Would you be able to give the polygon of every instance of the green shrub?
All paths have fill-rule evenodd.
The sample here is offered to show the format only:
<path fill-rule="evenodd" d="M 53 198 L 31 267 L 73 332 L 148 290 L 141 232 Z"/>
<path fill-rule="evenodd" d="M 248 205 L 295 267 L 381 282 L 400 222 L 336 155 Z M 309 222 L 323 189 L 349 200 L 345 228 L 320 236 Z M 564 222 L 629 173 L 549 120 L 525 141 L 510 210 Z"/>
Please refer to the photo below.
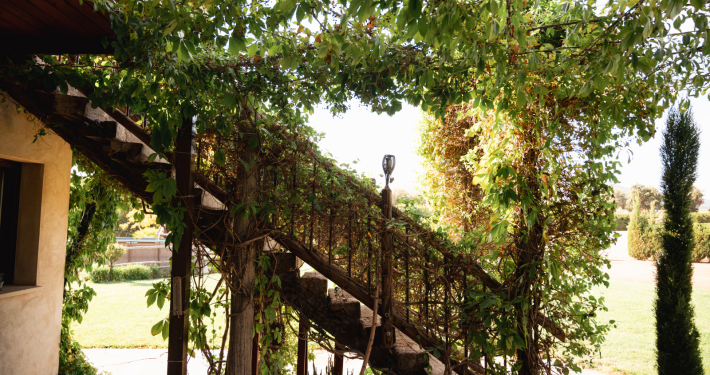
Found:
<path fill-rule="evenodd" d="M 628 249 L 629 255 L 636 259 L 643 260 L 654 258 L 662 249 L 662 240 L 661 235 L 662 227 L 658 225 L 651 226 L 645 225 L 637 231 L 629 231 Z M 700 262 L 706 258 L 710 258 L 710 224 L 699 224 L 695 223 L 693 231 L 695 246 L 692 257 L 693 262 Z"/>
<path fill-rule="evenodd" d="M 123 281 L 146 280 L 156 278 L 163 278 L 170 274 L 169 268 L 161 269 L 156 265 L 147 266 L 140 264 L 131 264 L 133 265 L 119 266 L 115 266 L 112 272 L 111 278 L 109 281 L 109 272 L 110 268 L 105 266 L 98 267 L 92 270 L 90 276 L 91 280 L 94 282 L 100 283 L 112 281 Z"/>
<path fill-rule="evenodd" d="M 156 274 L 157 275 L 156 278 L 167 278 L 171 277 L 171 268 L 169 267 L 165 267 L 167 268 L 160 268 Z"/>
<path fill-rule="evenodd" d="M 616 229 L 614 230 L 619 231 L 627 231 L 628 226 L 630 219 L 630 218 L 629 214 L 617 213 L 615 213 L 615 217 L 617 225 Z"/>
<path fill-rule="evenodd" d="M 628 231 L 629 226 L 631 221 L 632 214 L 622 213 L 614 213 L 617 225 L 615 231 Z M 653 225 L 649 221 L 649 214 L 643 213 L 645 214 L 639 214 L 639 218 L 645 222 L 645 225 Z M 658 217 L 657 213 L 655 219 L 655 224 L 661 224 L 661 219 L 660 221 Z"/>
<path fill-rule="evenodd" d="M 710 224 L 694 224 L 694 230 L 695 248 L 692 257 L 694 262 L 699 262 L 706 258 L 710 258 Z"/>
<path fill-rule="evenodd" d="M 72 336 L 72 333 L 68 327 L 62 325 L 60 340 L 59 361 L 59 368 L 58 373 L 65 375 L 96 375 L 100 373 L 93 367 L 84 354 L 80 345 Z M 99 374 L 105 374 L 103 371 Z"/>
<path fill-rule="evenodd" d="M 640 198 L 637 196 L 633 203 L 633 206 L 627 230 L 628 232 L 628 245 L 627 249 L 630 256 L 636 259 L 645 259 L 644 250 L 643 235 L 648 224 L 645 218 L 640 215 Z"/>
<path fill-rule="evenodd" d="M 108 282 L 109 278 L 109 274 L 110 270 L 109 267 L 103 266 L 99 266 L 101 267 L 95 267 L 91 270 L 90 275 L 90 279 L 94 282 L 98 283 L 103 282 Z M 116 276 L 116 273 L 114 273 L 114 276 Z"/>
<path fill-rule="evenodd" d="M 632 231 L 629 231 L 629 236 L 628 251 L 630 256 L 636 259 L 643 260 L 651 258 L 655 258 L 658 253 L 662 250 L 662 237 L 661 235 L 662 227 L 657 225 L 652 226 L 647 225 L 634 232 L 636 236 L 631 236 Z"/>
<path fill-rule="evenodd" d="M 692 215 L 694 223 L 710 223 L 710 213 L 693 213 Z"/>
<path fill-rule="evenodd" d="M 663 250 L 662 233 L 662 227 L 658 225 L 646 226 L 641 237 L 642 241 L 641 246 L 642 250 L 640 259 L 645 259 L 654 258 Z"/>
<path fill-rule="evenodd" d="M 113 279 L 112 271 L 116 262 L 121 259 L 122 256 L 126 253 L 127 249 L 125 246 L 115 243 L 109 245 L 105 253 L 107 259 L 109 263 L 109 268 L 108 281 Z"/>
<path fill-rule="evenodd" d="M 151 269 L 144 265 L 130 265 L 126 266 L 120 267 L 124 273 L 123 279 L 128 280 L 146 280 L 151 278 L 152 274 Z"/>

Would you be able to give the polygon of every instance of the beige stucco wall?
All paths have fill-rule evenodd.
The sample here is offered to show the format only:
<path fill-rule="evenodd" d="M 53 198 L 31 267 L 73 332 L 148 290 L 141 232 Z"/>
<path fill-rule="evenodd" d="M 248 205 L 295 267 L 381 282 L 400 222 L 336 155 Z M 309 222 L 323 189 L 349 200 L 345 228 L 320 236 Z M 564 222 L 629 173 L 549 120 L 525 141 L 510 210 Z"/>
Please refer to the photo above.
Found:
<path fill-rule="evenodd" d="M 29 114 L 18 114 L 14 104 L 0 103 L 0 158 L 22 162 L 43 164 L 43 182 L 41 198 L 36 284 L 38 288 L 31 289 L 23 294 L 0 294 L 0 375 L 27 374 L 58 374 L 58 352 L 60 335 L 62 294 L 68 214 L 71 160 L 71 151 L 69 145 L 56 135 L 51 133 L 32 144 L 38 125 L 28 121 Z"/>

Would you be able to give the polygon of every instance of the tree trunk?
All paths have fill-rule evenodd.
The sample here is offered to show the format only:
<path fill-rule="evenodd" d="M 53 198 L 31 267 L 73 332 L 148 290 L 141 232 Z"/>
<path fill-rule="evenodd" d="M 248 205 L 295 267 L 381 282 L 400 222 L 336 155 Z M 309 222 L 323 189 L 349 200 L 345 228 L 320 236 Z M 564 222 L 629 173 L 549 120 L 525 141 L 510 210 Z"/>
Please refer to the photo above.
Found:
<path fill-rule="evenodd" d="M 251 294 L 246 293 L 253 291 L 255 271 L 254 252 L 254 246 L 251 245 L 246 248 L 241 249 L 237 255 L 242 264 L 244 265 L 241 280 L 235 280 L 235 285 L 241 284 L 244 288 L 238 292 L 232 292 L 231 297 L 232 298 L 230 312 L 231 315 L 229 345 L 227 363 L 227 375 L 251 375 L 251 367 L 253 342 L 254 306 Z"/>
<path fill-rule="evenodd" d="M 527 343 L 526 347 L 516 350 L 517 360 L 515 365 L 521 365 L 518 375 L 537 375 L 541 373 L 541 361 L 535 341 L 534 331 L 539 329 L 536 323 L 540 316 L 539 305 L 532 302 L 536 299 L 534 287 L 542 273 L 538 265 L 542 263 L 544 256 L 545 244 L 543 238 L 543 224 L 545 217 L 539 214 L 534 225 L 526 229 L 526 216 L 521 208 L 518 212 L 517 227 L 522 229 L 515 241 L 515 248 L 519 253 L 516 262 L 515 280 L 518 280 L 516 295 L 524 297 L 529 303 L 527 307 L 521 302 L 514 304 L 517 322 L 516 333 Z M 537 179 L 538 172 L 536 162 L 539 157 L 539 151 L 534 147 L 527 150 L 524 155 L 523 169 L 520 173 L 526 174 L 526 182 L 530 190 L 534 203 L 542 204 L 542 196 L 541 187 Z"/>
<path fill-rule="evenodd" d="M 86 202 L 84 210 L 77 231 L 77 235 L 73 240 L 70 246 L 68 247 L 65 259 L 65 273 L 63 295 L 63 301 L 66 297 L 68 280 L 66 276 L 67 273 L 75 273 L 76 271 L 73 263 L 79 255 L 90 226 L 92 220 L 96 212 L 97 207 L 95 202 Z M 111 269 L 109 275 L 111 274 Z"/>
<path fill-rule="evenodd" d="M 238 289 L 232 290 L 231 297 L 229 343 L 229 348 L 227 358 L 227 375 L 252 375 L 252 362 L 254 311 L 253 295 L 254 291 L 255 265 L 258 244 L 263 244 L 263 241 L 256 241 L 244 247 L 237 246 L 233 255 L 232 286 Z M 259 168 L 255 162 L 254 167 L 247 172 L 243 165 L 239 165 L 238 174 L 238 200 L 246 206 L 257 199 L 257 179 Z M 236 212 L 234 226 L 234 233 L 239 243 L 249 240 L 254 233 L 256 221 L 251 211 L 245 219 L 241 212 Z M 257 149 L 249 148 L 247 144 L 248 135 L 245 135 L 242 141 L 243 159 L 249 162 L 254 161 L 257 157 Z M 255 134 L 253 131 L 244 131 L 248 134 Z"/>

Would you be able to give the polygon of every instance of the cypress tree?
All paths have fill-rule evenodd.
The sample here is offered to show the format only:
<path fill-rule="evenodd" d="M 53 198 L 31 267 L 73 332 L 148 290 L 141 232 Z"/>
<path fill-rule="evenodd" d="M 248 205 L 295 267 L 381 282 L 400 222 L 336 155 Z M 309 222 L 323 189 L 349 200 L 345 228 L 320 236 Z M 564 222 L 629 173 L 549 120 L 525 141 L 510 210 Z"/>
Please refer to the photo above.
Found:
<path fill-rule="evenodd" d="M 697 165 L 699 150 L 699 131 L 690 109 L 683 114 L 673 107 L 669 112 L 662 141 L 661 150 L 663 173 L 661 186 L 664 200 L 665 217 L 662 237 L 663 251 L 657 258 L 656 264 L 657 298 L 655 302 L 657 363 L 659 375 L 702 375 L 703 370 L 699 344 L 699 334 L 694 322 L 694 310 L 691 304 L 692 285 L 691 280 L 693 272 L 691 258 L 694 246 L 693 225 L 690 212 L 692 187 L 697 177 Z"/>

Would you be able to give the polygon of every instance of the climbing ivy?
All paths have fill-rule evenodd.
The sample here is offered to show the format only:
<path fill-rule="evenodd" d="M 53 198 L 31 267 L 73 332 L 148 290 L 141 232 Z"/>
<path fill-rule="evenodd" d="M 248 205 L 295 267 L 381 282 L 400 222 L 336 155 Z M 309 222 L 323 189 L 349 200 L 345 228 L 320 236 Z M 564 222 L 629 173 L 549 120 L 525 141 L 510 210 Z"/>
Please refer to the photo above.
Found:
<path fill-rule="evenodd" d="M 86 360 L 79 344 L 72 336 L 71 323 L 82 323 L 83 315 L 89 310 L 89 303 L 96 293 L 80 275 L 90 272 L 94 266 L 106 264 L 105 252 L 108 246 L 115 242 L 115 232 L 118 228 L 119 210 L 137 206 L 137 201 L 114 183 L 106 173 L 87 160 L 74 149 L 71 176 L 68 217 L 67 248 L 65 261 L 61 332 L 59 374 L 89 374 L 97 372 Z"/>
<path fill-rule="evenodd" d="M 96 10 L 108 12 L 118 40 L 109 41 L 114 56 L 82 56 L 72 59 L 44 56 L 44 65 L 18 61 L 3 67 L 3 76 L 12 80 L 66 93 L 69 85 L 84 90 L 95 106 L 131 109 L 152 136 L 151 144 L 162 157 L 174 149 L 174 140 L 185 119 L 195 117 L 198 134 L 216 136 L 246 132 L 241 126 L 244 113 L 255 113 L 250 128 L 260 129 L 277 121 L 289 130 L 299 129 L 317 104 L 326 103 L 334 114 L 346 112 L 349 99 L 357 98 L 377 112 L 395 113 L 405 100 L 441 118 L 451 104 L 467 103 L 492 120 L 486 126 L 473 130 L 484 142 L 466 158 L 492 214 L 490 224 L 478 232 L 491 243 L 554 249 L 547 258 L 518 263 L 503 262 L 513 276 L 525 271 L 533 275 L 500 304 L 514 306 L 507 318 L 525 347 L 529 347 L 521 314 L 533 300 L 530 288 L 539 288 L 543 296 L 550 297 L 549 283 L 537 282 L 552 274 L 558 285 L 565 285 L 564 276 L 576 270 L 559 267 L 563 260 L 579 256 L 577 244 L 585 241 L 586 233 L 578 232 L 574 244 L 566 243 L 555 249 L 548 220 L 560 219 L 550 211 L 555 203 L 577 201 L 599 211 L 576 222 L 594 224 L 594 249 L 611 241 L 604 201 L 617 167 L 611 159 L 626 136 L 645 141 L 655 134 L 654 121 L 683 93 L 699 96 L 708 90 L 708 4 L 702 0 L 618 1 L 597 8 L 597 1 L 563 1 L 489 0 L 475 1 L 367 0 L 254 2 L 241 0 L 155 1 L 129 0 L 120 2 L 96 1 Z M 153 173 L 147 175 L 154 198 L 153 210 L 172 233 L 171 243 L 182 237 L 181 219 L 186 211 L 174 202 L 173 178 Z M 579 284 L 598 282 L 600 261 L 596 260 L 579 275 Z M 207 164 L 224 166 L 226 151 L 216 142 Z M 594 326 L 573 340 L 571 355 L 581 354 L 578 344 L 599 334 Z M 517 352 L 524 373 L 537 371 L 525 360 L 525 350 Z M 560 182 L 571 195 L 553 199 Z M 584 292 L 584 288 L 568 287 L 568 297 Z M 512 336 L 510 344 L 521 350 L 519 342 Z M 530 163 L 528 157 L 539 158 L 539 164 Z M 557 304 L 563 311 L 574 305 Z M 563 177 L 562 170 L 575 174 Z"/>

